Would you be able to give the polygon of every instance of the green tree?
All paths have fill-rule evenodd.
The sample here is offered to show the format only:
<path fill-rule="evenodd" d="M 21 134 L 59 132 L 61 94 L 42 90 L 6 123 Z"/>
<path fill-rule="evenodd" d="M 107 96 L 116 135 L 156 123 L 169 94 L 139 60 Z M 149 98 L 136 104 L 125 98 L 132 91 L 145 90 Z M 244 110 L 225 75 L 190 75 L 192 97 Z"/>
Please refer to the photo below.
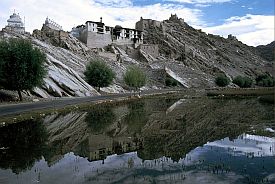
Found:
<path fill-rule="evenodd" d="M 37 86 L 40 86 L 43 82 L 43 78 L 46 73 L 45 67 L 43 65 L 46 60 L 46 55 L 37 48 L 33 47 L 30 41 L 23 39 L 10 38 L 12 39 L 0 41 L 0 84 L 4 89 L 11 90 L 16 90 L 18 93 L 20 101 L 22 101 L 22 97 L 21 90 L 30 90 Z"/>
<path fill-rule="evenodd" d="M 124 76 L 124 80 L 126 84 L 127 85 L 132 88 L 135 88 L 137 90 L 141 87 L 145 85 L 146 83 L 146 76 L 144 72 L 139 68 L 135 66 L 131 66 L 133 67 L 129 67 L 126 72 Z"/>
<path fill-rule="evenodd" d="M 223 74 L 219 75 L 215 80 L 215 82 L 218 86 L 223 87 L 227 86 L 229 84 L 230 80 L 228 77 Z"/>
<path fill-rule="evenodd" d="M 99 60 L 95 60 L 95 61 L 90 62 L 86 68 L 86 70 L 84 73 L 85 76 L 88 83 L 94 87 L 97 87 L 99 92 L 101 87 L 106 87 L 110 85 L 115 77 L 115 74 L 110 67 L 107 66 L 104 62 Z"/>
<path fill-rule="evenodd" d="M 173 86 L 173 87 L 178 85 L 178 82 L 174 79 L 170 77 L 166 77 L 165 81 L 165 85 L 170 87 Z"/>
<path fill-rule="evenodd" d="M 273 87 L 275 85 L 275 81 L 274 77 L 269 76 L 271 75 L 266 74 L 262 74 L 262 75 L 257 76 L 256 80 L 256 84 L 260 86 L 267 87 Z"/>
<path fill-rule="evenodd" d="M 253 82 L 253 80 L 248 77 L 244 76 L 237 76 L 237 78 L 236 76 L 232 82 L 242 88 L 246 88 L 251 87 L 251 86 Z"/>

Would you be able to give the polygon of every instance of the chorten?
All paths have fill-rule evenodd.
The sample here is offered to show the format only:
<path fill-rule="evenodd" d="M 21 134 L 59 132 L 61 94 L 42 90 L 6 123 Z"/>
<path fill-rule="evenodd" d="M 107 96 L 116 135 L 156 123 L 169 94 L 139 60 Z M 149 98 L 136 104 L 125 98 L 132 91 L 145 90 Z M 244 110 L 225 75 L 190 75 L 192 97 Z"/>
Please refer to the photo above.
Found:
<path fill-rule="evenodd" d="M 21 16 L 20 18 L 19 14 L 17 14 L 14 12 L 11 16 L 10 14 L 10 18 L 7 20 L 8 24 L 4 29 L 4 30 L 11 31 L 19 33 L 25 33 L 25 29 L 24 24 L 22 21 Z"/>

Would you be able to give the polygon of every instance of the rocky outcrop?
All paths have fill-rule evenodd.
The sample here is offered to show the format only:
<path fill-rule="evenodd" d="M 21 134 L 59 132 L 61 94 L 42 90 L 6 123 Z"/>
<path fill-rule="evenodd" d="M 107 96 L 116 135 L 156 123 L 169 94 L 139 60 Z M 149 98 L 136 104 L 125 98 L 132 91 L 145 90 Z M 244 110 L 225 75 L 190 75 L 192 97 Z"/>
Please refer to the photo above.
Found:
<path fill-rule="evenodd" d="M 60 96 L 58 97 L 67 96 L 87 96 L 98 95 L 99 93 L 87 83 L 83 79 L 78 72 L 82 72 L 84 70 L 86 61 L 77 56 L 72 53 L 61 48 L 57 48 L 49 45 L 46 45 L 42 42 L 38 40 L 34 39 L 33 42 L 35 44 L 47 54 L 47 61 L 46 65 L 48 69 L 48 73 L 46 78 L 44 80 L 44 84 L 41 89 L 53 96 Z M 34 92 L 38 94 L 43 97 L 45 97 L 38 93 L 39 91 L 35 90 Z"/>
<path fill-rule="evenodd" d="M 223 73 L 232 78 L 233 78 L 239 75 L 244 75 L 253 78 L 262 73 L 271 71 L 272 65 L 257 55 L 254 48 L 246 45 L 242 43 L 232 36 L 230 36 L 226 39 L 219 36 L 205 33 L 200 30 L 197 30 L 191 27 L 183 21 L 170 20 L 163 21 L 160 27 L 152 26 L 145 29 L 144 42 L 150 44 L 158 44 L 161 56 L 162 56 L 162 64 L 166 63 L 167 67 L 185 81 L 189 81 L 191 87 L 209 87 L 214 86 L 214 78 L 219 73 Z M 175 62 L 169 62 L 171 61 L 177 61 Z"/>
<path fill-rule="evenodd" d="M 256 48 L 257 52 L 260 56 L 268 61 L 273 62 L 275 61 L 275 41 L 271 42 L 270 44 L 257 46 Z"/>
<path fill-rule="evenodd" d="M 14 33 L 4 33 L 4 39 L 10 37 L 19 37 L 29 39 L 35 47 L 37 47 L 46 54 L 47 60 L 45 66 L 47 70 L 47 74 L 44 79 L 44 83 L 42 87 L 38 88 L 35 88 L 30 92 L 36 96 L 44 98 L 55 97 L 88 96 L 101 95 L 83 79 L 83 71 L 85 70 L 85 66 L 88 62 L 88 58 L 96 57 L 89 50 L 86 46 L 75 39 L 69 36 L 64 39 L 63 38 L 64 44 L 70 45 L 70 49 L 66 49 L 59 47 L 54 46 L 46 41 L 42 41 L 35 38 L 38 36 L 22 35 Z"/>

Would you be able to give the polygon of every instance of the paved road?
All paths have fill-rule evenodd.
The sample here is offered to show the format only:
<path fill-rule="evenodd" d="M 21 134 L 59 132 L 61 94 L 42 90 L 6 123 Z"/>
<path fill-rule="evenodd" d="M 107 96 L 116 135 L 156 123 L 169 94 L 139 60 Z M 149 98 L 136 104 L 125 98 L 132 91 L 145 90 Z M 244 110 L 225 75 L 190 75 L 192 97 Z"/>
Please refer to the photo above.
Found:
<path fill-rule="evenodd" d="M 99 96 L 87 97 L 66 98 L 57 98 L 47 101 L 32 102 L 28 103 L 12 104 L 0 105 L 0 117 L 3 116 L 15 114 L 19 114 L 25 112 L 29 112 L 33 111 L 40 110 L 55 108 L 62 108 L 69 105 L 74 105 L 84 103 L 95 102 L 101 100 L 111 100 L 124 97 L 128 97 L 132 94 L 128 93 L 123 93 L 121 94 L 116 94 Z M 150 91 L 142 92 L 142 96 L 144 94 L 149 94 L 164 93 L 171 92 L 173 91 L 163 90 L 161 91 Z"/>

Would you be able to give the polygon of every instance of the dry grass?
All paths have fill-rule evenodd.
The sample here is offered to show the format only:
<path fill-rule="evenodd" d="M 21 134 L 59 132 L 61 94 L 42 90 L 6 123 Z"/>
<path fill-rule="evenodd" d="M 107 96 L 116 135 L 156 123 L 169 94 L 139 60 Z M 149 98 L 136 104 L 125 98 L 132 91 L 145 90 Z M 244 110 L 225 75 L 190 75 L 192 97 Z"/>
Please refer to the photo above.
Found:
<path fill-rule="evenodd" d="M 207 90 L 207 96 L 257 96 L 270 95 L 274 95 L 274 91 L 275 89 L 274 87 L 272 88 L 227 88 L 213 89 Z"/>

